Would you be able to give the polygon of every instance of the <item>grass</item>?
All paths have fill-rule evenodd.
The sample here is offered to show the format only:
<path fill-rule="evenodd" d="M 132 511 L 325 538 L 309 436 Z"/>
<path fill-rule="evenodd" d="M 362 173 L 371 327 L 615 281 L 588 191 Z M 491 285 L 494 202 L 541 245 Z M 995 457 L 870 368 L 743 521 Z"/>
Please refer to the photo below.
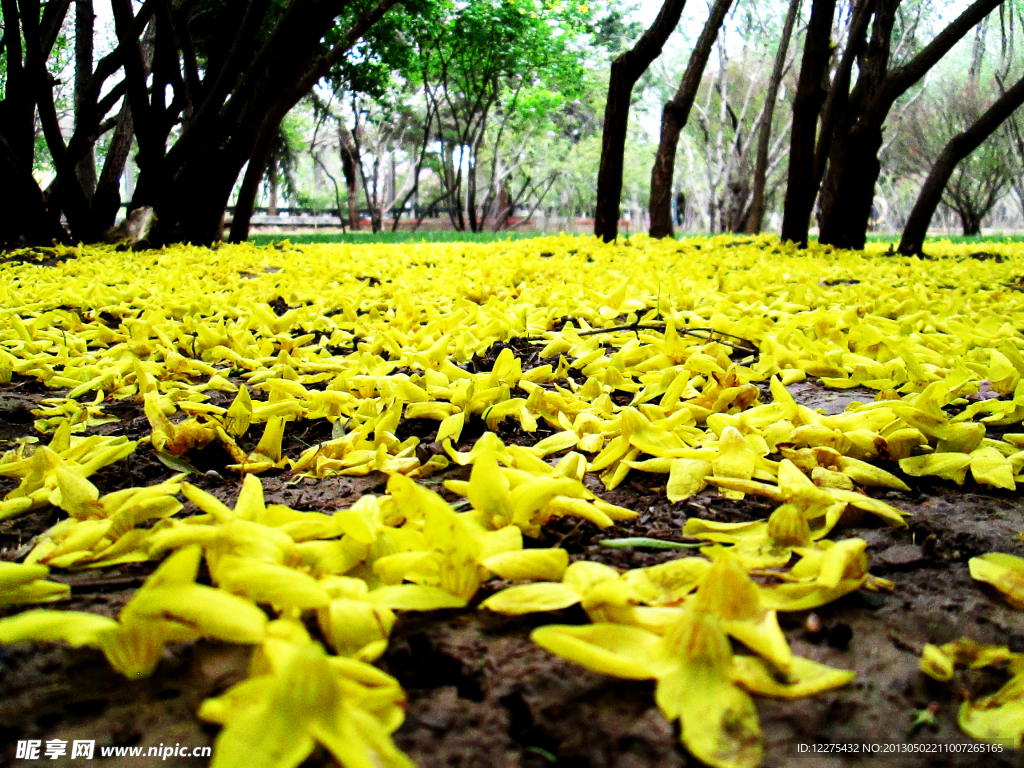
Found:
<path fill-rule="evenodd" d="M 395 232 L 385 231 L 374 233 L 366 231 L 339 233 L 263 234 L 252 234 L 248 240 L 258 245 L 267 245 L 287 240 L 294 244 L 307 244 L 311 243 L 326 244 L 341 243 L 364 244 L 385 244 L 462 242 L 487 243 L 509 240 L 528 239 L 546 235 L 550 233 L 520 231 L 493 233 L 489 232 L 477 233 L 446 230 L 426 230 L 417 232 L 401 231 Z"/>
<path fill-rule="evenodd" d="M 328 244 L 337 243 L 370 244 L 437 243 L 454 242 L 490 243 L 506 240 L 519 240 L 553 235 L 552 233 L 529 231 L 520 231 L 493 233 L 489 232 L 477 233 L 446 230 L 383 232 L 373 233 L 365 230 L 357 232 L 335 233 L 322 233 L 316 232 L 293 234 L 252 234 L 248 240 L 259 246 L 282 242 L 286 240 L 294 244 Z M 945 235 L 926 239 L 930 243 L 945 241 L 955 244 L 972 243 L 1024 242 L 1024 235 L 983 235 L 979 236 Z M 899 234 L 867 234 L 868 242 L 895 243 L 899 241 Z M 707 237 L 698 233 L 681 233 L 678 238 Z"/>
<path fill-rule="evenodd" d="M 929 236 L 926 241 L 931 243 L 947 241 L 953 244 L 976 243 L 992 242 L 997 243 L 1013 243 L 1024 242 L 1024 235 L 984 235 L 974 236 L 952 235 L 943 235 L 941 236 Z M 898 234 L 868 234 L 867 238 L 868 242 L 898 242 L 900 238 Z"/>

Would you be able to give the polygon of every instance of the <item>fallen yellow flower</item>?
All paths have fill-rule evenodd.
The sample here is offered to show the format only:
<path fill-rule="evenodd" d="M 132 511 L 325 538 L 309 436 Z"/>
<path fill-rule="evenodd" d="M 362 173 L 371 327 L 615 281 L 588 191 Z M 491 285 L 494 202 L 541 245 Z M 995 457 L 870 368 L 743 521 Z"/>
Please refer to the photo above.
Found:
<path fill-rule="evenodd" d="M 238 643 L 257 643 L 262 639 L 266 621 L 265 615 L 251 603 L 213 588 L 194 583 L 202 556 L 199 547 L 189 547 L 169 557 L 148 579 L 121 611 L 118 621 L 90 613 L 34 610 L 0 620 L 0 643 L 7 644 L 29 641 L 63 641 L 73 646 L 87 645 L 101 649 L 114 669 L 128 678 L 146 677 L 153 672 L 168 643 L 202 637 L 210 637 Z"/>

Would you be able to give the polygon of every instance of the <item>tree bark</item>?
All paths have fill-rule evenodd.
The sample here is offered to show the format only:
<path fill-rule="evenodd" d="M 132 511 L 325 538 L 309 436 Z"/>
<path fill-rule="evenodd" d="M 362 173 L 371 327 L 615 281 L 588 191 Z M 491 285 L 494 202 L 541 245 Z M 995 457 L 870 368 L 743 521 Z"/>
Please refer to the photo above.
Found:
<path fill-rule="evenodd" d="M 816 192 L 808 183 L 813 167 L 817 123 L 819 114 L 827 96 L 823 83 L 832 54 L 831 32 L 836 0 L 813 0 L 811 14 L 807 29 L 796 93 L 794 98 L 787 183 L 781 236 L 783 241 L 791 241 L 805 247 L 808 239 L 809 220 Z"/>
<path fill-rule="evenodd" d="M 102 231 L 113 226 L 121 204 L 120 187 L 120 180 L 125 170 L 127 160 L 130 153 L 134 134 L 130 108 L 126 100 L 122 105 L 113 134 L 107 148 L 107 153 L 92 200 L 93 215 L 97 220 L 98 226 Z"/>
<path fill-rule="evenodd" d="M 66 214 L 74 239 L 89 242 L 97 240 L 103 231 L 93 213 L 90 197 L 95 183 L 95 164 L 79 162 L 90 155 L 97 138 L 117 123 L 104 117 L 125 93 L 124 81 L 107 88 L 105 83 L 123 64 L 126 51 L 136 43 L 155 7 L 157 0 L 146 0 L 133 21 L 124 29 L 119 46 L 93 66 L 91 48 L 92 2 L 85 0 L 78 4 L 76 13 L 79 30 L 76 43 L 75 132 L 65 144 L 53 98 L 53 81 L 46 64 L 67 16 L 71 0 L 53 0 L 42 7 L 34 0 L 2 0 L 6 62 L 5 98 L 0 104 L 0 138 L 5 144 L 2 176 L 20 200 L 4 228 L 7 241 L 50 243 L 54 239 L 70 239 L 59 223 L 60 212 Z M 47 198 L 31 177 L 35 147 L 35 110 L 58 175 Z M 40 218 L 36 202 L 49 210 Z"/>
<path fill-rule="evenodd" d="M 961 220 L 962 235 L 967 236 L 976 236 L 981 234 L 981 218 L 973 212 L 969 212 L 965 210 L 960 210 L 958 214 Z"/>
<path fill-rule="evenodd" d="M 212 104 L 208 97 L 181 138 L 152 169 L 143 168 L 133 207 L 144 203 L 143 194 L 153 200 L 158 220 L 150 239 L 156 244 L 179 241 L 205 245 L 221 237 L 221 225 L 228 198 L 241 169 L 252 156 L 259 137 L 259 128 L 269 114 L 286 114 L 398 0 L 380 0 L 353 23 L 344 38 L 324 56 L 318 55 L 317 49 L 325 30 L 334 24 L 344 5 L 334 0 L 296 0 L 288 5 L 259 51 L 241 50 L 238 54 L 250 62 L 226 102 Z M 223 69 L 228 70 L 234 65 L 228 60 Z M 135 103 L 132 108 L 138 123 Z"/>
<path fill-rule="evenodd" d="M 892 34 L 901 0 L 877 0 L 873 12 L 871 35 L 858 62 L 859 72 L 857 82 L 836 122 L 836 126 L 828 152 L 827 173 L 820 191 L 820 242 L 830 243 L 845 226 L 849 235 L 841 235 L 842 247 L 851 247 L 852 222 L 863 219 L 863 238 L 866 234 L 874 197 L 874 183 L 881 168 L 877 156 L 883 141 L 881 123 L 873 124 L 863 119 L 870 102 L 880 90 L 888 73 Z M 840 188 L 840 183 L 857 187 L 854 195 Z M 850 210 L 839 210 L 836 205 L 850 206 Z M 845 194 L 845 199 L 837 204 L 837 198 Z"/>
<path fill-rule="evenodd" d="M 888 38 L 877 46 L 876 62 L 861 63 L 861 72 L 846 115 L 839 125 L 829 158 L 829 168 L 822 193 L 822 220 L 819 241 L 840 248 L 863 249 L 871 213 L 875 187 L 880 171 L 878 153 L 883 141 L 882 132 L 884 122 L 896 100 L 923 77 L 953 46 L 1000 4 L 1003 0 L 977 0 L 948 25 L 923 49 L 904 65 L 888 71 Z M 870 59 L 876 46 L 876 31 L 880 31 L 880 22 L 887 22 L 890 33 L 898 0 L 878 1 L 875 12 L 875 24 L 866 56 Z M 883 76 L 876 80 L 880 69 Z"/>
<path fill-rule="evenodd" d="M 928 227 L 948 182 L 958 163 L 972 153 L 1006 121 L 1024 102 L 1024 76 L 998 98 L 974 123 L 964 131 L 951 138 L 932 167 L 904 228 L 898 248 L 899 253 L 920 256 Z M 969 221 L 963 217 L 964 234 L 977 234 L 980 229 L 980 220 Z"/>
<path fill-rule="evenodd" d="M 342 169 L 346 184 L 348 199 L 348 214 L 350 227 L 354 232 L 361 229 L 361 220 L 359 212 L 358 193 L 358 184 L 359 174 L 358 169 L 359 159 L 355 149 L 353 139 L 339 118 L 338 128 L 339 132 L 339 141 Z"/>
<path fill-rule="evenodd" d="M 245 242 L 248 238 L 252 215 L 259 187 L 264 177 L 283 115 L 268 115 L 260 128 L 258 137 L 247 166 L 235 205 L 235 211 L 229 236 L 229 241 L 235 243 Z"/>
<path fill-rule="evenodd" d="M 80 128 L 80 118 L 81 110 L 88 98 L 88 84 L 93 72 L 93 42 L 95 17 L 92 0 L 76 0 L 75 26 L 75 128 Z M 77 174 L 87 199 L 91 200 L 97 185 L 95 147 L 93 143 L 84 152 L 77 165 Z"/>
<path fill-rule="evenodd" d="M 0 207 L 0 249 L 24 247 L 28 245 L 49 245 L 55 242 L 70 243 L 67 232 L 62 228 L 57 217 L 50 212 L 44 203 L 42 193 L 31 172 L 31 168 L 26 169 L 22 160 L 0 133 L 0 173 L 5 189 L 5 204 Z"/>
<path fill-rule="evenodd" d="M 686 0 L 665 0 L 655 20 L 632 48 L 615 59 L 611 67 L 602 138 L 602 148 L 597 185 L 597 198 L 595 214 L 595 234 L 608 243 L 617 238 L 625 147 L 632 90 L 635 84 L 651 64 L 661 53 L 665 42 L 678 24 Z"/>
<path fill-rule="evenodd" d="M 776 102 L 784 70 L 790 42 L 801 0 L 790 0 L 771 76 L 767 87 L 766 100 L 759 122 L 759 131 L 750 207 L 745 230 L 747 234 L 759 234 L 762 228 L 765 209 L 765 193 L 771 136 L 771 132 Z"/>
<path fill-rule="evenodd" d="M 650 236 L 655 238 L 672 237 L 674 233 L 671 212 L 673 189 L 674 168 L 679 137 L 686 124 L 716 38 L 733 0 L 715 0 L 708 19 L 690 57 L 686 70 L 675 95 L 663 108 L 660 141 L 652 171 L 650 194 Z"/>
<path fill-rule="evenodd" d="M 66 216 L 73 238 L 87 242 L 95 242 L 101 233 L 96 229 L 91 217 L 91 207 L 76 174 L 76 166 L 82 152 L 89 144 L 82 143 L 77 154 L 69 152 L 63 137 L 55 104 L 51 78 L 46 66 L 48 55 L 46 48 L 47 33 L 38 13 L 38 5 L 22 0 L 22 29 L 25 45 L 25 68 L 31 83 L 43 135 L 54 163 L 58 183 L 55 188 L 55 197 Z M 83 142 L 81 131 L 76 131 L 76 138 Z"/>
<path fill-rule="evenodd" d="M 860 0 L 856 7 L 850 29 L 848 41 L 823 108 L 817 144 L 815 148 L 813 169 L 810 186 L 816 195 L 824 176 L 837 124 L 847 108 L 853 65 L 861 55 L 866 44 L 867 29 L 875 9 L 875 0 Z M 807 219 L 809 220 L 811 212 L 808 208 Z"/>

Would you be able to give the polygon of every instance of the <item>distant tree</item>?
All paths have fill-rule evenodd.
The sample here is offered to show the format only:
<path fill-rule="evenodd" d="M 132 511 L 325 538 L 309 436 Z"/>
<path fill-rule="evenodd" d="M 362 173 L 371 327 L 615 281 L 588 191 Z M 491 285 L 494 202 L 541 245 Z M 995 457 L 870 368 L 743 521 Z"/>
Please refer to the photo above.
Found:
<path fill-rule="evenodd" d="M 93 64 L 85 42 L 89 32 L 90 3 L 81 3 L 74 132 L 65 137 L 54 96 L 55 83 L 46 67 L 70 7 L 70 0 L 2 0 L 5 88 L 0 107 L 0 171 L 18 203 L 0 214 L 0 239 L 6 242 L 97 241 L 116 201 L 115 187 L 133 134 L 138 150 L 139 179 L 130 207 L 152 206 L 158 215 L 151 241 L 208 243 L 220 238 L 224 209 L 241 170 L 248 163 L 256 179 L 240 197 L 244 215 L 264 174 L 283 116 L 331 70 L 398 0 L 147 0 L 136 9 L 131 0 L 111 0 L 118 42 L 112 52 Z M 32 176 L 37 116 L 57 178 L 46 199 Z M 112 150 L 98 180 L 90 154 L 98 138 L 113 129 Z M 123 98 L 129 106 L 116 115 L 110 113 Z M 404 0 L 406 8 L 415 7 L 418 0 Z M 63 214 L 69 230 L 59 223 Z"/>
<path fill-rule="evenodd" d="M 767 133 L 763 171 L 762 204 L 767 208 L 774 200 L 780 180 L 778 172 L 785 158 L 785 140 L 788 135 L 788 112 L 780 110 L 777 115 L 772 105 L 773 95 L 781 91 L 784 97 L 793 88 L 782 89 L 782 76 L 789 68 L 784 62 L 774 91 L 772 79 L 776 61 L 779 29 L 785 27 L 785 19 L 764 18 L 755 4 L 740 2 L 731 14 L 727 29 L 717 39 L 714 58 L 701 82 L 684 135 L 679 160 L 681 183 L 677 187 L 685 193 L 683 202 L 676 201 L 677 215 L 691 223 L 696 217 L 702 230 L 740 232 L 746 229 L 753 210 L 757 168 L 757 151 Z M 761 129 L 770 109 L 772 124 L 766 132 Z M 775 9 L 767 8 L 765 17 Z M 742 40 L 738 46 L 729 41 Z M 652 212 L 652 234 L 655 220 Z"/>
<path fill-rule="evenodd" d="M 617 56 L 611 66 L 605 111 L 600 164 L 598 176 L 594 234 L 608 243 L 617 237 L 623 174 L 623 163 L 633 88 L 654 60 L 661 54 L 664 44 L 679 22 L 686 0 L 664 0 L 658 15 L 632 48 Z"/>
<path fill-rule="evenodd" d="M 733 0 L 715 0 L 703 29 L 691 53 L 687 66 L 675 95 L 664 106 L 662 112 L 660 141 L 652 172 L 650 199 L 650 235 L 657 238 L 673 236 L 672 207 L 674 169 L 680 134 L 686 124 L 717 37 Z"/>
<path fill-rule="evenodd" d="M 876 0 L 870 40 L 858 62 L 858 79 L 838 120 L 828 153 L 828 167 L 822 192 L 820 242 L 844 248 L 863 249 L 877 181 L 881 168 L 878 154 L 883 142 L 883 126 L 896 101 L 923 78 L 940 59 L 979 22 L 1000 4 L 1003 0 L 976 0 L 955 19 L 945 26 L 933 40 L 903 64 L 892 68 L 891 56 L 892 36 L 899 0 Z"/>
<path fill-rule="evenodd" d="M 778 94 L 786 66 L 791 38 L 802 0 L 789 0 L 789 4 L 783 25 L 770 79 L 767 85 L 764 106 L 758 120 L 758 140 L 752 186 L 750 207 L 745 229 L 748 234 L 757 234 L 761 232 L 766 206 L 766 190 L 771 148 L 772 126 Z"/>
<path fill-rule="evenodd" d="M 578 95 L 583 72 L 576 52 L 567 46 L 576 39 L 583 14 L 575 4 L 560 4 L 558 12 L 538 13 L 532 1 L 508 0 L 502 3 L 467 3 L 444 11 L 437 17 L 425 18 L 414 32 L 420 69 L 419 73 L 436 147 L 424 161 L 429 163 L 439 179 L 439 192 L 456 230 L 482 231 L 487 225 L 488 214 L 494 212 L 496 198 L 509 194 L 510 175 L 522 158 L 525 147 L 522 141 L 509 143 L 528 126 L 543 121 L 555 106 Z M 524 188 L 537 180 L 522 178 L 519 184 Z"/>
<path fill-rule="evenodd" d="M 1000 127 L 1024 102 L 1024 77 L 1022 77 L 979 115 L 977 93 L 971 93 L 956 101 L 952 117 L 959 117 L 963 129 L 949 140 L 934 163 L 904 229 L 899 246 L 900 253 L 920 254 L 930 221 L 941 199 L 960 216 L 964 235 L 980 235 L 981 220 L 991 209 L 1009 181 L 1002 147 L 990 140 Z"/>

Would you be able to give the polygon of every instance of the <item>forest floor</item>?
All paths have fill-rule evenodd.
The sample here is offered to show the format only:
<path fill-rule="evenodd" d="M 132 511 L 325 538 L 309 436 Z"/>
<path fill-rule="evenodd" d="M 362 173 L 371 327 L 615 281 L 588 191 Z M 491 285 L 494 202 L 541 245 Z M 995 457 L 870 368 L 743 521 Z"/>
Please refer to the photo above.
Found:
<path fill-rule="evenodd" d="M 869 516 L 841 536 L 865 539 L 870 573 L 896 583 L 892 592 L 855 592 L 814 610 L 780 614 L 780 623 L 795 654 L 857 673 L 852 685 L 793 702 L 757 699 L 764 744 L 764 765 L 779 768 L 849 766 L 1020 766 L 1020 752 L 972 753 L 977 744 L 956 725 L 960 702 L 993 693 L 1007 678 L 997 670 L 959 672 L 954 684 L 938 683 L 919 672 L 922 647 L 966 637 L 1024 652 L 1024 615 L 968 574 L 969 558 L 995 551 L 1024 556 L 1024 501 L 1018 493 L 980 485 L 969 477 L 962 486 L 932 477 L 906 477 L 910 492 L 872 488 L 864 491 L 906 512 L 908 527 L 899 530 Z M 512 618 L 474 608 L 507 584 L 495 577 L 482 586 L 468 609 L 401 613 L 378 666 L 398 679 L 408 696 L 405 721 L 393 741 L 421 768 L 460 767 L 669 768 L 700 765 L 680 744 L 679 725 L 666 720 L 654 703 L 654 683 L 620 680 L 590 672 L 531 643 L 530 630 L 547 623 L 579 624 L 588 621 L 581 607 Z M 21 760 L 14 757 L 17 740 L 88 739 L 105 746 L 211 745 L 219 729 L 195 717 L 200 704 L 245 679 L 252 647 L 201 640 L 171 645 L 151 678 L 129 682 L 112 670 L 99 650 L 43 643 L 0 646 L 0 766 L 77 765 L 81 760 Z M 678 541 L 688 518 L 740 522 L 767 518 L 775 505 L 756 496 L 731 501 L 710 488 L 675 504 L 666 500 L 664 475 L 633 471 L 611 492 L 589 473 L 585 485 L 605 500 L 639 513 L 607 530 L 569 517 L 548 522 L 535 546 L 565 547 L 572 560 L 587 559 L 627 570 L 699 553 L 600 546 L 601 539 L 643 536 Z M 162 482 L 175 474 L 145 441 L 153 429 L 138 398 L 107 400 L 103 411 L 119 421 L 90 427 L 82 434 L 119 435 L 142 442 L 132 454 L 90 477 L 101 493 Z M 388 476 L 378 471 L 361 477 L 295 478 L 288 470 L 271 470 L 261 475 L 266 501 L 301 511 L 331 512 L 351 506 L 363 494 L 384 494 Z M 54 607 L 115 617 L 157 565 L 149 562 L 81 570 L 52 569 L 50 580 L 70 585 L 71 596 Z M 32 427 L 44 399 L 60 398 L 68 392 L 17 374 L 0 388 L 0 453 L 14 448 L 25 437 L 40 435 Z M 0 560 L 22 561 L 45 531 L 67 515 L 49 506 L 0 522 Z M 195 472 L 187 480 L 233 506 L 241 481 L 225 467 L 232 460 L 217 443 L 188 455 Z M 836 391 L 812 377 L 788 387 L 796 402 L 826 414 L 840 414 L 853 401 L 871 401 L 877 392 L 859 386 Z M 293 455 L 333 435 L 327 420 L 288 422 L 281 453 Z M 529 446 L 554 432 L 545 426 L 529 434 L 508 418 L 498 429 L 503 442 Z M 470 467 L 452 466 L 420 482 L 453 502 L 459 498 L 443 487 L 443 480 L 468 479 Z M 417 418 L 401 423 L 399 440 L 415 436 L 427 444 L 436 436 L 437 422 Z M 480 418 L 467 420 L 456 449 L 467 452 L 486 427 Z M 203 758 L 172 756 L 159 762 L 170 767 L 206 764 Z M 489 371 L 501 344 L 473 361 L 476 370 Z M 330 755 L 320 746 L 302 766 L 332 765 Z M 156 764 L 139 757 L 111 757 L 105 766 Z M 227 408 L 235 396 L 211 389 L 209 404 Z M 846 754 L 811 753 L 815 745 L 846 745 Z M 18 478 L 0 477 L 0 498 L 18 486 Z M 525 359 L 532 353 L 528 342 L 511 345 Z M 0 618 L 20 613 L 22 606 L 0 607 Z M 995 427 L 986 433 L 993 438 L 1010 429 Z M 197 513 L 188 501 L 182 515 Z"/>
<path fill-rule="evenodd" d="M 969 577 L 967 559 L 994 550 L 1024 555 L 1024 501 L 1016 493 L 923 480 L 910 493 L 891 491 L 880 496 L 911 514 L 909 529 L 897 530 L 881 524 L 844 531 L 867 540 L 870 572 L 897 582 L 892 594 L 857 592 L 817 610 L 821 631 L 809 632 L 808 612 L 786 613 L 781 622 L 794 653 L 858 673 L 852 686 L 800 701 L 759 701 L 766 766 L 1019 766 L 1020 754 L 876 754 L 800 755 L 798 744 L 878 745 L 878 749 L 907 749 L 909 745 L 977 744 L 959 731 L 956 716 L 964 688 L 934 682 L 918 670 L 924 643 L 943 643 L 964 636 L 1024 652 L 1024 615 Z M 394 740 L 422 768 L 497 766 L 625 768 L 699 765 L 680 748 L 677 730 L 654 706 L 653 683 L 618 680 L 590 672 L 549 654 L 529 641 L 529 630 L 544 623 L 586 621 L 582 610 L 515 618 L 471 610 L 402 614 L 379 666 L 397 677 L 408 694 L 407 718 Z M 94 739 L 98 744 L 122 746 L 210 745 L 218 729 L 194 717 L 200 703 L 245 678 L 249 648 L 199 640 L 172 648 L 151 679 L 128 682 L 110 669 L 99 651 L 52 646 L 0 647 L 0 745 L 0 766 L 37 764 L 13 758 L 17 739 Z M 646 566 L 677 557 L 678 553 L 600 547 L 600 539 L 638 535 L 677 540 L 688 517 L 733 522 L 764 518 L 772 507 L 751 497 L 736 503 L 708 490 L 675 505 L 642 473 L 636 472 L 605 499 L 641 512 L 640 517 L 606 530 L 564 519 L 548 526 L 541 544 L 564 546 L 572 555 L 626 569 Z M 267 501 L 310 512 L 344 508 L 366 493 L 383 493 L 388 476 L 310 479 L 294 484 L 281 472 L 263 478 Z M 72 585 L 72 598 L 60 607 L 115 616 L 156 565 L 147 563 L 53 575 L 51 579 Z M 93 477 L 102 492 L 165 480 L 173 474 L 145 445 L 131 456 Z M 28 431 L 33 407 L 50 392 L 28 381 L 0 389 L 3 449 Z M 0 556 L 8 560 L 25 555 L 32 540 L 63 516 L 52 507 L 0 523 Z M 810 382 L 790 386 L 798 402 L 836 414 L 860 392 L 834 392 Z M 140 405 L 125 401 L 117 409 L 119 433 L 138 440 L 151 429 Z M 240 485 L 224 470 L 225 479 L 198 475 L 193 482 L 231 505 Z M 962 681 L 972 699 L 991 692 L 1002 682 L 996 674 L 978 671 Z M 221 469 L 230 460 L 215 446 L 192 461 L 198 470 Z M 466 467 L 431 477 L 430 486 L 443 492 L 440 480 L 469 475 Z M 170 756 L 162 765 L 195 767 L 203 759 Z M 914 718 L 931 706 L 935 722 L 915 729 Z M 104 765 L 139 765 L 140 758 L 108 758 Z M 496 578 L 479 593 L 477 603 L 502 587 Z M 330 755 L 320 752 L 303 765 L 331 765 Z M 15 485 L 4 477 L 0 492 Z M 506 436 L 528 442 L 526 433 Z"/>

